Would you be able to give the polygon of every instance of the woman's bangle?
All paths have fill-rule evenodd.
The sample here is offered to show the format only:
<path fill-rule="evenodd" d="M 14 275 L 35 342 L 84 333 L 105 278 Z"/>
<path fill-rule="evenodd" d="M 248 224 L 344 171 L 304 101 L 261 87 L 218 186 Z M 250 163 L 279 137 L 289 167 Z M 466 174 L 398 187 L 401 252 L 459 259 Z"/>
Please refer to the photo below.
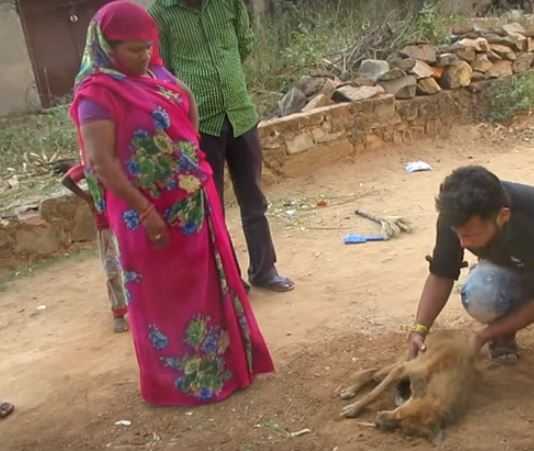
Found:
<path fill-rule="evenodd" d="M 140 212 L 140 222 L 143 223 L 149 215 L 155 208 L 154 204 L 150 203 L 145 209 Z"/>

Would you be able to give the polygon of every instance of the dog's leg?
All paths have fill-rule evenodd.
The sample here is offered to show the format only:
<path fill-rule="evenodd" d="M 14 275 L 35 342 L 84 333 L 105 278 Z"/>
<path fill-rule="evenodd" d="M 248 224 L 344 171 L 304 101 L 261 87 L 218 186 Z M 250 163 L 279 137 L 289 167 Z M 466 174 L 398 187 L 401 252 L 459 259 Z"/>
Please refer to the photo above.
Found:
<path fill-rule="evenodd" d="M 344 407 L 342 411 L 341 416 L 349 418 L 358 416 L 361 412 L 363 408 L 375 400 L 386 390 L 393 384 L 401 379 L 405 376 L 405 363 L 400 363 L 395 365 L 379 385 L 366 395 L 357 401 Z"/>
<path fill-rule="evenodd" d="M 370 383 L 375 380 L 376 374 L 379 371 L 375 368 L 376 369 L 369 369 L 360 371 L 352 377 L 352 385 L 342 390 L 339 394 L 341 399 L 350 399 L 354 397 L 360 390 Z"/>

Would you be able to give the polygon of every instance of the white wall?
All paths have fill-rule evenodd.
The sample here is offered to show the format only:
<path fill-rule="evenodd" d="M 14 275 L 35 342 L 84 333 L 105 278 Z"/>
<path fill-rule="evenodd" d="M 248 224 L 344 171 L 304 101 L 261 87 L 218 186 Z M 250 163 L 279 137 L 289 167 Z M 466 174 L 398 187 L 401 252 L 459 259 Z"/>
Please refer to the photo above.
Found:
<path fill-rule="evenodd" d="M 40 108 L 40 102 L 22 28 L 17 14 L 10 6 L 0 5 L 0 115 L 25 112 Z"/>

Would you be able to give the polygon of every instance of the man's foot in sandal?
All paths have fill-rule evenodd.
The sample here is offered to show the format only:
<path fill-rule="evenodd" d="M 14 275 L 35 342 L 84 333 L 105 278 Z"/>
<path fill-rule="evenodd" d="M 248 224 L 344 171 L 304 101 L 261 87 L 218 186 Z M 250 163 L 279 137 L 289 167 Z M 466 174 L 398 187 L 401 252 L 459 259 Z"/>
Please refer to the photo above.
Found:
<path fill-rule="evenodd" d="M 12 404 L 7 402 L 0 402 L 0 419 L 2 419 L 6 418 L 10 415 L 12 414 L 16 407 Z"/>
<path fill-rule="evenodd" d="M 292 291 L 295 287 L 294 282 L 288 278 L 275 274 L 272 278 L 265 281 L 259 282 L 250 282 L 253 286 L 264 289 L 279 293 Z"/>
<path fill-rule="evenodd" d="M 519 359 L 519 352 L 517 344 L 514 337 L 510 339 L 499 339 L 494 341 L 489 344 L 489 349 L 490 355 L 492 360 L 498 363 L 508 365 L 512 365 L 517 363 Z"/>

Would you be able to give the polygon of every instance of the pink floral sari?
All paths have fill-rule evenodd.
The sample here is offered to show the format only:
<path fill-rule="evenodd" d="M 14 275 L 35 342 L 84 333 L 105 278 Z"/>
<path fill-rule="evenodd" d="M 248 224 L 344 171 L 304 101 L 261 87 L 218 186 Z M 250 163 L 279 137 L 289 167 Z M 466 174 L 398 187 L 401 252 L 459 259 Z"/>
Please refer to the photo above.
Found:
<path fill-rule="evenodd" d="M 71 112 L 79 131 L 78 105 L 81 100 L 88 99 L 111 113 L 116 132 L 116 151 L 129 180 L 153 203 L 168 225 L 171 239 L 169 245 L 161 249 L 155 248 L 148 238 L 137 212 L 111 191 L 103 189 L 87 157 L 84 162 L 89 186 L 98 209 L 105 212 L 119 245 L 130 324 L 140 371 L 140 385 L 143 398 L 151 404 L 188 406 L 223 400 L 234 392 L 251 384 L 255 374 L 273 372 L 273 364 L 240 278 L 209 166 L 199 148 L 198 136 L 189 118 L 189 97 L 175 84 L 153 78 L 128 76 L 114 69 L 106 39 L 117 39 L 112 29 L 124 19 L 141 21 L 144 32 L 153 21 L 142 9 L 126 1 L 118 1 L 105 6 L 94 18 L 88 31 L 88 40 Z M 127 39 L 141 39 L 135 29 L 129 28 Z"/>

